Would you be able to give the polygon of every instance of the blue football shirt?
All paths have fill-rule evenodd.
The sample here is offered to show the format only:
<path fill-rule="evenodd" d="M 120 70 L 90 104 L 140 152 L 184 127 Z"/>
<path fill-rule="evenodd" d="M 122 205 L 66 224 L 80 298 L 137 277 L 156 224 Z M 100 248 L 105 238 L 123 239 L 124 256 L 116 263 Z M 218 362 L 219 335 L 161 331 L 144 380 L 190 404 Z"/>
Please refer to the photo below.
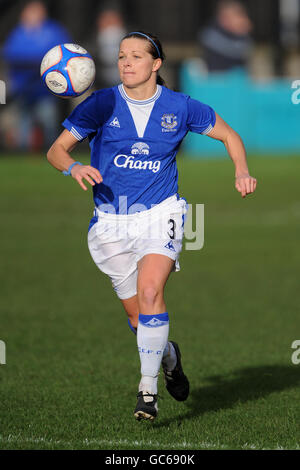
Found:
<path fill-rule="evenodd" d="M 126 94 L 123 85 L 97 91 L 77 106 L 63 124 L 80 142 L 88 137 L 91 150 L 91 165 L 99 170 L 103 178 L 103 182 L 93 186 L 94 204 L 102 210 L 119 214 L 136 212 L 142 207 L 148 209 L 178 192 L 178 176 L 176 156 L 181 143 L 188 131 L 206 135 L 214 127 L 216 119 L 214 109 L 181 93 L 175 92 L 158 84 L 156 93 L 152 98 L 142 101 L 133 100 Z"/>

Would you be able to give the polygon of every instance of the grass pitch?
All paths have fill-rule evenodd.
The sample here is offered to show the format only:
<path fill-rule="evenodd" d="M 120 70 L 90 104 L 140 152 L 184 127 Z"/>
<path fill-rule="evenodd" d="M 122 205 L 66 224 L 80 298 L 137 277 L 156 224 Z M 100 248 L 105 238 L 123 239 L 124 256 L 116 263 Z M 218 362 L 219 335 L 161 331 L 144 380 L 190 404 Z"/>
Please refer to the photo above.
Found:
<path fill-rule="evenodd" d="M 161 375 L 159 381 L 159 416 L 154 423 L 138 422 L 133 418 L 140 367 L 135 338 L 128 328 L 125 314 L 106 277 L 99 272 L 90 257 L 86 242 L 87 227 L 93 208 L 91 193 L 84 193 L 71 178 L 66 178 L 51 168 L 44 158 L 0 158 L 1 186 L 0 211 L 1 216 L 0 273 L 0 339 L 6 342 L 6 365 L 0 365 L 0 449 L 282 449 L 300 449 L 299 404 L 300 365 L 291 363 L 291 343 L 300 337 L 299 305 L 300 227 L 300 189 L 299 184 L 300 158 L 249 158 L 250 171 L 258 180 L 257 193 L 243 200 L 234 188 L 233 166 L 229 160 L 193 161 L 181 156 L 179 160 L 180 192 L 191 203 L 205 203 L 205 244 L 201 251 L 182 251 L 180 272 L 171 276 L 167 286 L 166 295 L 170 321 L 170 338 L 179 342 L 182 352 L 184 369 L 191 382 L 191 395 L 185 403 L 177 403 L 166 393 Z"/>

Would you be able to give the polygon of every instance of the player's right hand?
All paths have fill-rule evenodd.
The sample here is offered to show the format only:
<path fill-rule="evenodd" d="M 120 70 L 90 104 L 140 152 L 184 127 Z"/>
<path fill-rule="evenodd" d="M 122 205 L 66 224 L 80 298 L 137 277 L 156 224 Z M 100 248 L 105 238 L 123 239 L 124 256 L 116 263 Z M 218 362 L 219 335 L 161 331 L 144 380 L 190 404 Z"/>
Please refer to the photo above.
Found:
<path fill-rule="evenodd" d="M 87 165 L 81 165 L 77 164 L 72 168 L 71 173 L 72 176 L 78 183 L 82 188 L 85 192 L 88 189 L 84 183 L 83 180 L 85 180 L 93 186 L 97 183 L 98 184 L 100 184 L 103 180 L 103 179 L 99 171 L 95 168 L 91 166 Z"/>

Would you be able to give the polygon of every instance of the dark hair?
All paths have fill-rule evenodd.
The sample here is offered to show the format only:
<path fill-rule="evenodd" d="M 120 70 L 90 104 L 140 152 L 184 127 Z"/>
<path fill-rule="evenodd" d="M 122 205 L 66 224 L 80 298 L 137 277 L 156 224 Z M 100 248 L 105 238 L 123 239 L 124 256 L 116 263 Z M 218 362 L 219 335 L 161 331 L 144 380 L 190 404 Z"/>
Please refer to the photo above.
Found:
<path fill-rule="evenodd" d="M 154 59 L 160 58 L 163 62 L 165 59 L 165 54 L 164 54 L 160 40 L 154 35 L 152 33 L 148 33 L 141 30 L 140 30 L 133 33 L 130 33 L 123 37 L 122 41 L 129 38 L 136 38 L 141 39 L 145 41 L 147 41 L 148 47 L 149 45 L 148 51 Z M 157 75 L 157 81 L 156 79 L 157 84 L 161 85 L 166 86 L 165 82 L 162 77 L 158 74 Z M 152 40 L 147 39 L 146 35 L 147 36 Z"/>
<path fill-rule="evenodd" d="M 216 9 L 217 13 L 218 13 L 225 9 L 232 7 L 238 7 L 242 9 L 244 11 L 246 11 L 246 6 L 239 0 L 219 0 L 219 1 L 216 6 Z"/>

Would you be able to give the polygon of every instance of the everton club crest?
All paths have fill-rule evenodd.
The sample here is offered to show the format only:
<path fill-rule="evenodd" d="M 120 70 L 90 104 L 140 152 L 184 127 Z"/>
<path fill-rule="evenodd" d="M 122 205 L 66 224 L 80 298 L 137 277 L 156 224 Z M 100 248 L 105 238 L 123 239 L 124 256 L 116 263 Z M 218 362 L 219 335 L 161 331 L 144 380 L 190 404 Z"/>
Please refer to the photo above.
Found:
<path fill-rule="evenodd" d="M 164 114 L 161 119 L 162 131 L 163 132 L 173 132 L 177 130 L 175 129 L 178 123 L 177 118 L 178 117 L 173 114 Z"/>

